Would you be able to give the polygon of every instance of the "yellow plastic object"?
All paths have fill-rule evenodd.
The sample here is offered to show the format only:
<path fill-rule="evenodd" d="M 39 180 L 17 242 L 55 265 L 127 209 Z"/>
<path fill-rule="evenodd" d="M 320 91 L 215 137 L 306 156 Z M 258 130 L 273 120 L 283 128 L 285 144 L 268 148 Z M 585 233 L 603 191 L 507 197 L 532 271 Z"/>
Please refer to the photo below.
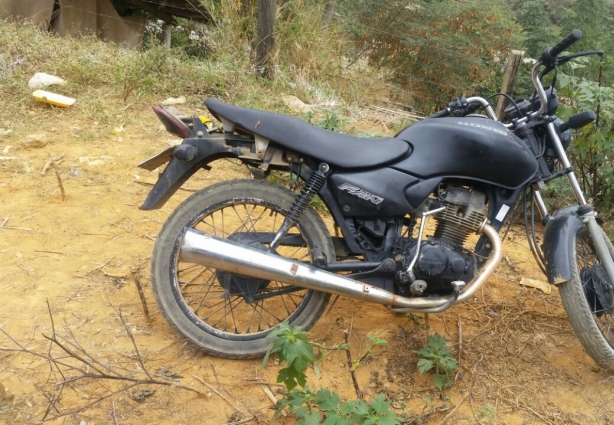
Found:
<path fill-rule="evenodd" d="M 32 94 L 36 100 L 56 106 L 63 107 L 69 107 L 75 103 L 76 99 L 53 93 L 46 91 L 41 90 L 37 90 Z"/>
<path fill-rule="evenodd" d="M 213 124 L 209 118 L 203 115 L 202 114 L 199 118 L 202 123 L 208 128 L 210 128 L 214 125 Z"/>

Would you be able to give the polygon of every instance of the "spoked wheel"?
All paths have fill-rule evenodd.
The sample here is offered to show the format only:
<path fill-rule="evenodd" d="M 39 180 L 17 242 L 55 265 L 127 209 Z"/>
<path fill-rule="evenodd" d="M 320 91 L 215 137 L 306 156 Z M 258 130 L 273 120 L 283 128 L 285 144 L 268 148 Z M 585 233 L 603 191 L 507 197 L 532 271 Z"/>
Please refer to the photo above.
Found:
<path fill-rule="evenodd" d="M 595 250 L 586 226 L 577 231 L 571 262 L 572 268 L 572 279 L 560 285 L 560 292 L 564 306 L 574 329 L 584 347 L 598 365 L 607 370 L 614 370 L 614 286 L 608 277 Z M 614 257 L 614 248 L 605 234 L 603 235 L 611 255 Z"/>
<path fill-rule="evenodd" d="M 237 275 L 183 260 L 180 249 L 186 230 L 191 228 L 265 251 L 288 214 L 296 196 L 293 192 L 271 183 L 253 180 L 238 180 L 216 184 L 194 194 L 178 207 L 163 226 L 156 242 L 152 259 L 152 286 L 159 306 L 169 323 L 182 335 L 209 353 L 230 358 L 252 358 L 264 355 L 270 342 L 265 337 L 283 321 L 287 320 L 291 325 L 309 329 L 322 314 L 330 296 L 320 292 L 295 287 L 279 282 Z M 304 262 L 311 262 L 313 249 L 318 247 L 328 260 L 334 260 L 334 252 L 330 235 L 321 219 L 312 208 L 307 208 L 301 216 L 298 225 L 292 226 L 275 251 L 278 255 Z"/>

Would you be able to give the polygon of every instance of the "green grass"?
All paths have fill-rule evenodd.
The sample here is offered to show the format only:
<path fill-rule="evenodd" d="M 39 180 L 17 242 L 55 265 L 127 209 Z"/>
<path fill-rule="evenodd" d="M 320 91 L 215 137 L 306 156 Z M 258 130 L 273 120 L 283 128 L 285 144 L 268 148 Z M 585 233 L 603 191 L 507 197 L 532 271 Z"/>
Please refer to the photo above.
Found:
<path fill-rule="evenodd" d="M 352 134 L 369 133 L 391 136 L 407 124 L 401 119 L 383 122 L 377 118 L 370 119 L 366 107 L 387 99 L 395 88 L 385 82 L 380 72 L 360 62 L 349 64 L 347 55 L 351 48 L 350 38 L 335 24 L 324 25 L 321 18 L 324 3 L 299 0 L 288 2 L 280 9 L 276 30 L 276 77 L 270 81 L 256 78 L 253 62 L 256 18 L 255 10 L 242 10 L 244 4 L 238 0 L 209 4 L 220 24 L 201 29 L 208 36 L 202 43 L 210 43 L 205 57 L 192 57 L 182 48 L 165 49 L 149 34 L 145 51 L 130 50 L 92 37 L 72 38 L 60 37 L 28 24 L 0 20 L 0 101 L 4 109 L 0 127 L 12 129 L 17 125 L 23 130 L 35 131 L 40 121 L 57 119 L 57 109 L 35 102 L 27 83 L 36 72 L 43 72 L 64 78 L 68 84 L 49 90 L 78 99 L 74 106 L 63 112 L 63 120 L 95 123 L 87 140 L 95 139 L 97 131 L 108 132 L 118 125 L 141 124 L 143 111 L 169 97 L 185 96 L 188 101 L 178 108 L 188 114 L 208 113 L 202 103 L 205 98 L 216 98 L 232 104 L 304 117 L 288 108 L 282 101 L 282 95 L 294 95 L 307 104 L 315 105 L 315 116 L 337 120 L 338 130 Z"/>

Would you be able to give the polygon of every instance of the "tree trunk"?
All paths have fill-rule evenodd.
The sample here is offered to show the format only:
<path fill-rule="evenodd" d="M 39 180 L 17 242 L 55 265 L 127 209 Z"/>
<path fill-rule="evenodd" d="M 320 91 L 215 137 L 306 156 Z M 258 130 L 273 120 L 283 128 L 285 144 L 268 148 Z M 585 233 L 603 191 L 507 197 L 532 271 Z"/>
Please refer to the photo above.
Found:
<path fill-rule="evenodd" d="M 324 25 L 329 25 L 332 20 L 335 9 L 335 0 L 328 0 L 326 3 L 324 11 L 323 18 Z"/>
<path fill-rule="evenodd" d="M 272 54 L 275 42 L 274 37 L 274 29 L 276 13 L 276 0 L 258 0 L 258 32 L 257 47 L 256 51 L 257 55 L 257 75 L 262 78 L 272 79 L 274 75 L 274 64 Z"/>

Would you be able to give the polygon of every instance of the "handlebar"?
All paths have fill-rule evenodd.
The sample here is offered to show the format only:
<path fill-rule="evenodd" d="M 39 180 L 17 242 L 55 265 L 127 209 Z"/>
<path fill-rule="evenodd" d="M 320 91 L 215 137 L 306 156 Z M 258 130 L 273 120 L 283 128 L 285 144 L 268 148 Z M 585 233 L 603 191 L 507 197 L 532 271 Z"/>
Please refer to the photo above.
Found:
<path fill-rule="evenodd" d="M 450 115 L 450 112 L 448 108 L 441 110 L 430 116 L 427 118 L 439 118 L 446 117 Z"/>
<path fill-rule="evenodd" d="M 545 66 L 545 73 L 549 72 L 558 64 L 564 63 L 575 57 L 591 54 L 598 54 L 602 55 L 603 51 L 595 51 L 585 52 L 569 56 L 561 57 L 562 61 L 558 63 L 558 55 L 564 51 L 577 41 L 582 38 L 582 33 L 579 29 L 575 29 L 563 39 L 554 46 L 545 49 L 540 58 L 534 66 L 531 72 L 532 81 L 537 94 L 540 99 L 541 106 L 539 110 L 532 113 L 527 117 L 520 118 L 517 123 L 523 122 L 531 118 L 540 116 L 546 112 L 548 107 L 548 100 L 539 76 L 539 69 Z M 494 111 L 487 100 L 478 97 L 465 98 L 467 104 L 479 104 L 483 106 L 489 116 L 494 120 L 498 121 Z M 448 107 L 428 117 L 429 118 L 438 118 L 450 116 L 456 116 L 454 108 Z M 510 126 L 511 124 L 505 125 Z"/>
<path fill-rule="evenodd" d="M 571 33 L 553 47 L 546 48 L 540 58 L 540 62 L 547 65 L 556 62 L 557 56 L 564 51 L 574 43 L 579 40 L 582 36 L 582 32 L 578 29 L 574 29 Z"/>

